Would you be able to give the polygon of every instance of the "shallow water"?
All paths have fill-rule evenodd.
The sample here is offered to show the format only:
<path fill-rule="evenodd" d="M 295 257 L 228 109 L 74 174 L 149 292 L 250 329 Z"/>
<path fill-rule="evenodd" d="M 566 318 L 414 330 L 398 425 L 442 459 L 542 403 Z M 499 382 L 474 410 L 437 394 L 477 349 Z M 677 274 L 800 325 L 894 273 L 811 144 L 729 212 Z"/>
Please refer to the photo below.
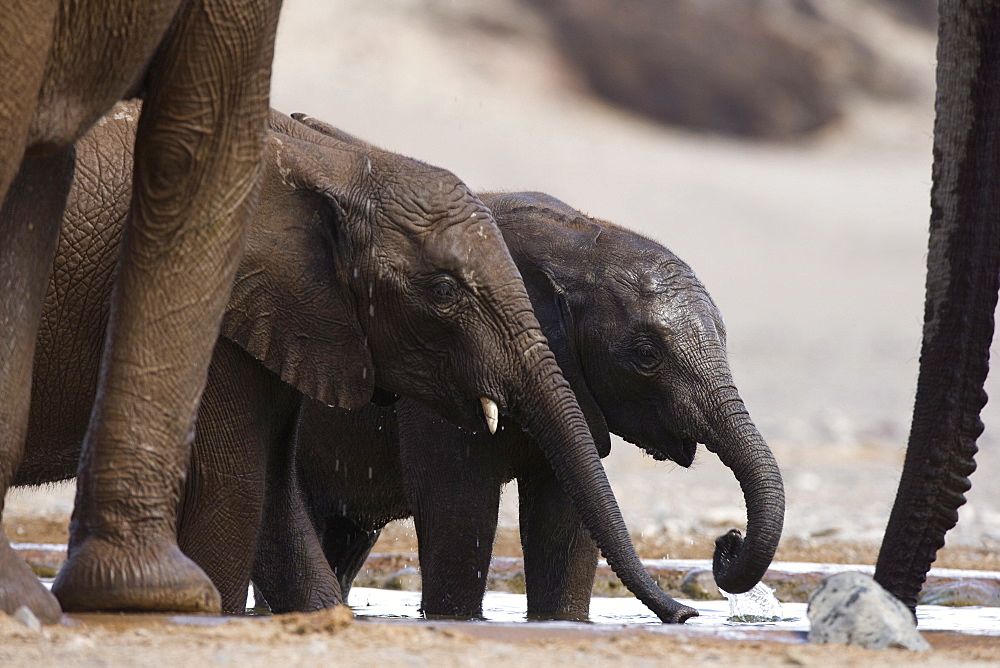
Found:
<path fill-rule="evenodd" d="M 698 610 L 700 614 L 686 621 L 686 626 L 743 629 L 767 629 L 808 632 L 809 626 L 805 603 L 780 603 L 781 617 L 780 621 L 746 622 L 731 620 L 731 601 L 698 601 L 679 599 L 683 603 Z M 955 607 L 923 605 L 917 608 L 918 624 L 920 631 L 947 631 L 973 635 L 1000 636 L 1000 608 L 975 606 Z M 353 587 L 347 602 L 358 617 L 417 619 L 423 618 L 419 610 L 421 595 L 420 591 L 403 591 Z M 662 624 L 641 602 L 633 598 L 592 597 L 589 622 L 531 621 L 532 625 L 549 625 L 591 627 L 595 624 L 642 626 L 657 626 Z M 485 622 L 528 622 L 526 615 L 526 595 L 503 592 L 486 592 L 483 604 Z M 46 587 L 51 587 L 52 579 L 46 578 L 41 580 Z M 253 604 L 252 587 L 248 595 L 248 606 Z"/>
<path fill-rule="evenodd" d="M 918 606 L 918 623 L 921 631 L 954 631 L 974 635 L 1000 635 L 1000 608 L 968 607 Z M 700 601 L 682 600 L 681 602 L 698 610 L 700 615 L 687 621 L 687 626 L 700 626 L 808 631 L 809 627 L 805 603 L 781 603 L 781 621 L 767 622 L 744 622 L 730 621 L 730 601 Z M 420 592 L 397 591 L 365 588 L 353 588 L 349 598 L 349 603 L 357 616 L 387 618 L 419 618 Z M 637 599 L 594 597 L 591 601 L 591 624 L 659 625 L 660 621 Z M 484 618 L 490 622 L 526 622 L 526 596 L 502 592 L 487 592 L 484 602 Z M 534 624 L 582 624 L 578 622 L 530 622 Z"/>

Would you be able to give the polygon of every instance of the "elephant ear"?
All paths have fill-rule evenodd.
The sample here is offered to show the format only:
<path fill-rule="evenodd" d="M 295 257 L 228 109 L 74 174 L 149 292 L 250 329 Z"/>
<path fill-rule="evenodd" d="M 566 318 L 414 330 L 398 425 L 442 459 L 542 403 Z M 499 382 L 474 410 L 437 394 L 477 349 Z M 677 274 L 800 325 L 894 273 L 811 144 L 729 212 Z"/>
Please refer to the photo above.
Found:
<path fill-rule="evenodd" d="M 575 325 L 568 294 L 555 277 L 555 273 L 549 268 L 540 269 L 547 289 L 539 290 L 538 281 L 530 281 L 529 294 L 537 317 L 564 376 L 570 384 L 586 419 L 600 457 L 606 457 L 610 452 L 611 447 L 610 432 L 604 416 L 587 383 L 583 370 L 578 348 L 574 339 Z"/>
<path fill-rule="evenodd" d="M 349 227 L 339 197 L 345 190 L 347 180 L 343 160 L 324 160 L 324 153 L 308 142 L 271 133 L 261 198 L 255 212 L 222 328 L 222 335 L 241 346 L 289 385 L 326 404 L 346 408 L 360 408 L 370 400 L 375 392 L 373 363 L 359 319 L 357 303 L 350 288 L 351 279 Z"/>

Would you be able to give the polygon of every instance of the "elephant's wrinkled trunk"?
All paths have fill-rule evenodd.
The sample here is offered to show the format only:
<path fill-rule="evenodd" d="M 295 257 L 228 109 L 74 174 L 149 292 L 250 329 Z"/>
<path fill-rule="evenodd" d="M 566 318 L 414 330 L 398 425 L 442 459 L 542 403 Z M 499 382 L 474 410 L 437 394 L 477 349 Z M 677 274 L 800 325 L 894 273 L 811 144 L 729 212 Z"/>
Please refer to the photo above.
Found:
<path fill-rule="evenodd" d="M 547 459 L 591 535 L 622 582 L 664 622 L 679 623 L 699 613 L 693 609 L 682 605 L 665 594 L 655 583 L 645 570 L 636 554 L 584 417 L 570 388 L 543 339 L 537 334 L 534 342 L 524 346 L 527 378 L 520 385 L 521 395 L 507 398 L 512 415 L 541 446 Z"/>
<path fill-rule="evenodd" d="M 783 484 L 777 462 L 756 427 L 731 381 L 716 384 L 712 399 L 713 408 L 709 413 L 719 418 L 712 426 L 718 440 L 706 445 L 709 450 L 717 454 L 723 463 L 732 470 L 743 491 L 747 510 L 747 535 L 745 539 L 734 529 L 717 539 L 713 565 L 713 572 L 717 585 L 726 592 L 739 593 L 748 591 L 758 583 L 771 563 L 781 535 L 785 505 Z"/>

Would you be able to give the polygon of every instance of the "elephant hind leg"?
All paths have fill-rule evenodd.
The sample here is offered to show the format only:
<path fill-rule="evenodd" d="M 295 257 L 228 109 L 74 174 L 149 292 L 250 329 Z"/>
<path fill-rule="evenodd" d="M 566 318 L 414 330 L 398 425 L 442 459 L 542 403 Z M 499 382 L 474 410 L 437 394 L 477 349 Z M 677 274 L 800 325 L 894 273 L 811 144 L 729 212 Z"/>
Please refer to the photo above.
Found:
<path fill-rule="evenodd" d="M 46 289 L 58 238 L 59 225 L 71 182 L 74 164 L 74 150 L 70 148 L 45 157 L 25 160 L 8 192 L 0 213 L 0 322 L 5 326 L 0 341 L 0 513 L 7 489 L 14 479 L 23 456 L 30 401 L 31 376 L 36 340 Z M 4 534 L 0 531 L 0 611 L 11 613 L 26 604 L 42 622 L 51 623 L 58 621 L 61 611 L 57 602 L 40 584 L 32 572 L 10 546 Z"/>

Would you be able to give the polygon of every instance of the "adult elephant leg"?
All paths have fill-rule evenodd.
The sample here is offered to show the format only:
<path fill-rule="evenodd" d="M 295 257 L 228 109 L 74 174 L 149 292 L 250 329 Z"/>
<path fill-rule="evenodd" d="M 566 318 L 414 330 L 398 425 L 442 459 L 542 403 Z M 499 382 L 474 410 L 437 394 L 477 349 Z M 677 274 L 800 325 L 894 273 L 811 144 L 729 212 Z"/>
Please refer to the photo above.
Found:
<path fill-rule="evenodd" d="M 243 243 L 245 224 L 256 198 L 268 104 L 269 70 L 278 2 L 189 2 L 170 30 L 147 77 L 147 98 L 139 124 L 136 147 L 132 215 L 124 235 L 96 401 L 81 457 L 68 560 L 52 588 L 66 610 L 115 609 L 190 611 L 219 611 L 220 597 L 205 574 L 177 546 L 177 512 L 187 467 L 196 411 Z"/>
<path fill-rule="evenodd" d="M 0 322 L 4 323 L 4 331 L 0 341 L 0 515 L 3 509 L 4 496 L 21 462 L 27 428 L 33 359 L 46 288 L 56 248 L 60 221 L 73 174 L 74 150 L 70 148 L 47 157 L 25 160 L 8 192 L 0 213 Z M 57 602 L 41 585 L 29 567 L 12 549 L 0 528 L 0 611 L 12 613 L 22 605 L 27 605 L 42 622 L 51 623 L 58 621 L 62 613 Z"/>
<path fill-rule="evenodd" d="M 476 437 L 465 433 L 421 407 L 402 403 L 398 406 L 400 455 L 417 532 L 422 584 L 422 612 L 429 616 L 478 617 L 482 615 L 482 607 L 497 524 L 501 482 L 491 470 L 489 452 L 501 436 Z"/>
<path fill-rule="evenodd" d="M 329 565 L 339 582 L 343 600 L 347 601 L 353 582 L 381 534 L 381 529 L 374 531 L 363 530 L 347 517 L 332 517 L 325 521 L 322 536 L 323 552 Z"/>
<path fill-rule="evenodd" d="M 937 112 L 934 135 L 934 181 L 923 338 L 917 392 L 907 452 L 897 494 L 877 562 L 875 579 L 912 609 L 938 549 L 943 546 L 945 533 L 957 522 L 957 511 L 971 485 L 968 478 L 975 469 L 976 440 L 984 428 L 978 416 L 987 399 L 982 387 L 987 374 L 1000 270 L 1000 226 L 997 221 L 997 203 L 1000 199 L 1000 7 L 990 2 L 943 2 L 940 6 Z"/>
<path fill-rule="evenodd" d="M 532 474 L 518 478 L 518 488 L 521 540 L 524 557 L 528 615 L 533 618 L 587 620 L 599 551 L 573 507 L 571 501 L 544 460 Z"/>

